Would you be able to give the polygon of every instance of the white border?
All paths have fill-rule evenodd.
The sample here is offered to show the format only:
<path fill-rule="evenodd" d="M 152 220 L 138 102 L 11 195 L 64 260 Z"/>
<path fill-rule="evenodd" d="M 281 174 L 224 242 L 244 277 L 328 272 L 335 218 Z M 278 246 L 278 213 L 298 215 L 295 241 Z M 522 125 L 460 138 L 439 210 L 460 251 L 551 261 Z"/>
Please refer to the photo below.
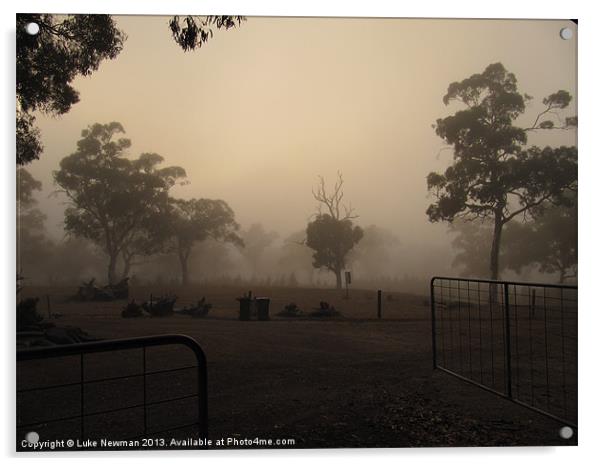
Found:
<path fill-rule="evenodd" d="M 117 457 L 144 457 L 144 462 L 163 463 L 170 457 L 197 463 L 218 459 L 239 460 L 252 465 L 275 461 L 297 464 L 343 460 L 347 464 L 361 464 L 371 460 L 387 463 L 409 462 L 467 466 L 473 464 L 505 465 L 517 461 L 542 461 L 547 465 L 593 464 L 600 455 L 598 448 L 601 421 L 600 400 L 602 396 L 600 355 L 602 351 L 599 341 L 602 334 L 602 311 L 596 288 L 600 286 L 598 273 L 602 260 L 598 246 L 602 224 L 599 220 L 600 180 L 602 172 L 602 144 L 597 136 L 600 131 L 596 117 L 602 107 L 600 100 L 601 73 L 600 64 L 602 18 L 594 1 L 585 0 L 532 2 L 521 0 L 490 2 L 462 0 L 445 1 L 391 2 L 375 0 L 337 2 L 323 0 L 285 1 L 247 0 L 143 0 L 46 0 L 42 1 L 23 0 L 1 3 L 2 43 L 2 63 L 0 75 L 3 107 L 0 113 L 2 120 L 2 212 L 5 227 L 0 230 L 3 262 L 0 294 L 3 298 L 4 332 L 2 366 L 5 383 L 1 387 L 3 404 L 0 437 L 4 456 L 11 456 L 14 443 L 14 319 L 10 313 L 14 306 L 14 222 L 6 222 L 7 217 L 14 216 L 14 13 L 21 12 L 143 14 L 224 14 L 304 16 L 367 16 L 422 17 L 579 19 L 579 88 L 580 212 L 579 257 L 580 279 L 580 395 L 579 447 L 575 448 L 433 449 L 252 451 L 88 453 L 85 460 L 95 464 Z M 51 464 L 83 460 L 84 454 L 52 454 L 22 455 L 28 462 L 34 456 Z"/>

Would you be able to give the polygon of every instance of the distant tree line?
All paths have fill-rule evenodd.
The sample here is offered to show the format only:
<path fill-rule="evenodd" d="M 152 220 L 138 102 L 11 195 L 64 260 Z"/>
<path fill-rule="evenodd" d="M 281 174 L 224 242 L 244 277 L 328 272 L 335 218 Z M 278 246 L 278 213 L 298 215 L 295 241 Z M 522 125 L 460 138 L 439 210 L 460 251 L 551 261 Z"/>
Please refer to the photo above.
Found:
<path fill-rule="evenodd" d="M 48 235 L 45 225 L 46 217 L 39 208 L 35 193 L 41 190 L 42 184 L 37 180 L 24 168 L 19 168 L 17 172 L 17 272 L 29 283 L 42 281 L 48 284 L 63 282 L 75 283 L 82 277 L 93 276 L 103 267 L 103 258 L 89 241 L 68 236 L 61 240 L 55 240 Z"/>
<path fill-rule="evenodd" d="M 169 194 L 174 185 L 186 183 L 185 172 L 182 167 L 164 166 L 163 157 L 149 152 L 133 158 L 125 157 L 126 149 L 131 146 L 120 123 L 96 124 L 84 130 L 75 151 L 63 159 L 54 174 L 55 183 L 68 199 L 64 218 L 65 240 L 50 240 L 44 225 L 45 216 L 38 209 L 34 194 L 42 185 L 23 168 L 18 171 L 18 222 L 19 270 L 25 276 L 51 283 L 71 283 L 96 276 L 103 269 L 108 281 L 115 282 L 128 275 L 136 282 L 141 278 L 148 283 L 212 283 L 294 287 L 298 286 L 327 287 L 333 286 L 324 271 L 328 271 L 340 288 L 342 269 L 355 267 L 365 270 L 364 277 L 380 277 L 392 287 L 400 285 L 398 279 L 385 275 L 400 265 L 399 240 L 391 233 L 373 225 L 363 229 L 351 224 L 352 211 L 340 206 L 339 220 L 328 218 L 330 212 L 317 213 L 304 229 L 284 238 L 280 246 L 274 247 L 277 234 L 256 223 L 243 230 L 239 229 L 232 210 L 224 200 L 177 199 Z M 322 180 L 315 194 L 318 198 L 328 197 Z M 342 175 L 338 176 L 335 191 L 342 201 Z M 336 207 L 332 204 L 333 214 L 337 216 Z"/>

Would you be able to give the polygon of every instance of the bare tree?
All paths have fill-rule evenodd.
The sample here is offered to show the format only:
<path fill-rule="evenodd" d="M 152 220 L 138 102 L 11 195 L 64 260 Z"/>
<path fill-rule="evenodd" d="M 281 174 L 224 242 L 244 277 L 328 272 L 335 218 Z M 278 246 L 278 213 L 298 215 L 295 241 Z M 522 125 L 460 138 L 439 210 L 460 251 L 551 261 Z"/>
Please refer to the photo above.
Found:
<path fill-rule="evenodd" d="M 318 212 L 313 221 L 309 222 L 307 227 L 305 244 L 314 251 L 313 256 L 313 267 L 318 268 L 326 268 L 335 274 L 337 290 L 342 288 L 342 279 L 341 274 L 345 267 L 348 254 L 363 236 L 363 230 L 358 226 L 353 225 L 352 219 L 357 218 L 351 207 L 343 204 L 343 175 L 338 171 L 338 178 L 331 194 L 327 194 L 324 178 L 320 176 L 317 190 L 312 190 L 313 196 L 319 203 Z M 329 213 L 322 212 L 324 205 Z"/>
<path fill-rule="evenodd" d="M 344 180 L 340 171 L 337 171 L 337 179 L 332 194 L 328 194 L 326 190 L 325 179 L 321 176 L 319 176 L 319 183 L 316 190 L 312 189 L 312 193 L 315 199 L 320 203 L 318 209 L 318 214 L 322 215 L 322 207 L 326 207 L 331 217 L 336 220 L 351 220 L 356 218 L 359 216 L 353 214 L 354 209 L 352 209 L 350 205 L 345 206 L 342 202 L 344 196 L 343 187 Z"/>

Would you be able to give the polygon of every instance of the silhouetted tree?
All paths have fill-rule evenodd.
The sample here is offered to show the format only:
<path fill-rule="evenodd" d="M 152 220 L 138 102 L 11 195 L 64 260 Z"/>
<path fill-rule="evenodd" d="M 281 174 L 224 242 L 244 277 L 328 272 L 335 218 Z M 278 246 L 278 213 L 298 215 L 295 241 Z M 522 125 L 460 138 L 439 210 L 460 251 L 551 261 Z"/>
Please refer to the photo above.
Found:
<path fill-rule="evenodd" d="M 17 269 L 21 275 L 25 276 L 29 283 L 76 283 L 83 277 L 91 277 L 95 275 L 102 263 L 95 247 L 88 240 L 68 237 L 57 241 L 49 236 L 45 225 L 46 215 L 42 213 L 38 207 L 34 192 L 41 190 L 42 184 L 37 180 L 24 168 L 18 168 L 17 173 Z"/>
<path fill-rule="evenodd" d="M 576 279 L 577 275 L 577 201 L 576 196 L 572 196 L 575 204 L 571 206 L 559 206 L 549 205 L 542 214 L 536 216 L 532 221 L 523 223 L 512 222 L 509 226 L 507 233 L 508 246 L 504 254 L 507 267 L 518 272 L 525 266 L 536 265 L 541 273 L 558 274 L 558 280 L 562 285 L 568 278 Z"/>
<path fill-rule="evenodd" d="M 309 282 L 313 283 L 313 275 L 314 269 L 312 255 L 312 250 L 305 244 L 306 234 L 306 230 L 300 230 L 289 235 L 284 241 L 280 251 L 280 257 L 278 261 L 279 266 L 288 272 L 302 271 Z"/>
<path fill-rule="evenodd" d="M 36 204 L 37 202 L 34 196 L 34 191 L 40 191 L 42 188 L 42 183 L 34 178 L 25 168 L 20 168 L 16 170 L 17 182 L 17 205 L 18 209 L 28 208 Z"/>
<path fill-rule="evenodd" d="M 79 101 L 79 94 L 71 85 L 74 78 L 79 75 L 87 76 L 97 69 L 103 60 L 115 58 L 120 52 L 126 37 L 124 33 L 118 29 L 110 15 L 63 15 L 41 14 L 18 14 L 16 28 L 16 48 L 17 148 L 17 164 L 22 165 L 38 159 L 43 149 L 35 123 L 34 110 L 55 116 L 68 112 L 72 105 Z M 28 34 L 25 29 L 29 22 L 35 22 L 39 27 L 39 32 L 36 36 Z"/>
<path fill-rule="evenodd" d="M 19 168 L 17 172 L 17 271 L 20 275 L 24 275 L 30 279 L 35 272 L 38 276 L 43 262 L 47 261 L 53 249 L 53 243 L 47 236 L 44 223 L 47 217 L 38 209 L 34 193 L 41 190 L 42 186 L 41 182 L 37 180 L 24 168 Z"/>
<path fill-rule="evenodd" d="M 522 222 L 515 220 L 508 222 L 505 227 L 505 240 L 501 247 L 499 265 L 500 271 L 511 270 L 520 274 L 525 267 L 537 267 L 541 273 L 558 274 L 559 283 L 563 283 L 570 278 L 576 278 L 577 270 L 577 217 L 576 196 L 570 196 L 575 198 L 573 206 L 559 206 L 549 205 L 537 215 L 528 221 Z M 451 231 L 456 234 L 451 246 L 458 251 L 452 265 L 463 267 L 462 275 L 468 275 L 479 277 L 486 275 L 488 268 L 488 251 L 491 240 L 491 218 L 481 222 L 452 222 Z"/>
<path fill-rule="evenodd" d="M 514 121 L 525 111 L 525 103 L 532 97 L 518 93 L 516 78 L 499 63 L 488 66 L 483 73 L 474 75 L 460 82 L 451 83 L 443 100 L 446 105 L 452 100 L 462 103 L 466 108 L 436 122 L 436 134 L 454 149 L 454 161 L 443 174 L 432 172 L 427 177 L 428 189 L 438 200 L 427 208 L 429 221 L 452 221 L 457 218 L 473 219 L 480 218 L 493 218 L 493 236 L 490 253 L 490 278 L 497 279 L 499 275 L 499 259 L 503 226 L 519 215 L 533 215 L 547 203 L 568 205 L 569 200 L 563 193 L 577 188 L 577 147 L 526 147 L 528 131 L 543 129 L 569 128 L 576 124 L 576 117 L 566 118 L 561 127 L 543 118 L 567 107 L 571 100 L 570 93 L 561 90 L 543 99 L 544 108 L 530 128 L 523 128 L 513 125 Z"/>
<path fill-rule="evenodd" d="M 342 203 L 343 199 L 343 177 L 339 171 L 337 181 L 331 194 L 327 193 L 323 177 L 319 177 L 319 183 L 316 191 L 312 191 L 314 197 L 319 203 L 319 211 L 315 219 L 307 225 L 305 245 L 314 250 L 313 257 L 313 267 L 318 268 L 326 268 L 335 274 L 337 290 L 342 288 L 342 279 L 341 274 L 345 267 L 348 254 L 361 239 L 363 235 L 362 228 L 353 225 L 352 219 L 357 218 L 350 206 L 346 206 Z M 323 208 L 327 209 L 329 213 L 322 213 Z"/>
<path fill-rule="evenodd" d="M 54 181 L 67 196 L 69 206 L 65 212 L 65 230 L 72 235 L 87 238 L 99 245 L 109 258 L 108 278 L 110 285 L 117 281 L 116 270 L 118 258 L 125 248 L 131 246 L 141 229 L 146 227 L 148 220 L 167 205 L 169 188 L 186 175 L 181 167 L 157 168 L 163 159 L 159 154 L 145 153 L 132 161 L 124 156 L 124 151 L 132 145 L 129 139 L 122 138 L 116 139 L 118 135 L 125 132 L 120 123 L 113 122 L 108 124 L 95 124 L 83 131 L 75 152 L 60 161 L 60 170 L 54 172 Z"/>
<path fill-rule="evenodd" d="M 209 238 L 194 245 L 189 260 L 189 274 L 195 274 L 201 279 L 214 279 L 221 275 L 225 275 L 237 269 L 238 265 L 233 259 L 231 243 L 225 243 L 219 240 Z M 211 263 L 211 267 L 206 266 Z"/>
<path fill-rule="evenodd" d="M 246 18 L 242 16 L 189 16 L 181 17 L 175 16 L 170 20 L 169 24 L 174 40 L 185 52 L 199 48 L 213 36 L 213 28 L 227 30 L 241 24 Z"/>
<path fill-rule="evenodd" d="M 183 285 L 189 284 L 188 262 L 194 245 L 207 239 L 233 243 L 243 248 L 244 243 L 237 233 L 239 226 L 235 220 L 234 213 L 225 201 L 221 200 L 201 199 L 170 199 L 168 207 L 159 223 L 160 228 L 156 232 L 156 238 L 163 246 L 165 252 L 177 254 L 181 269 L 181 280 Z"/>
<path fill-rule="evenodd" d="M 363 236 L 356 246 L 350 254 L 349 259 L 360 271 L 367 276 L 375 278 L 384 275 L 400 265 L 401 254 L 401 243 L 398 237 L 390 231 L 375 225 L 371 225 L 363 228 Z"/>
<path fill-rule="evenodd" d="M 278 233 L 266 231 L 262 225 L 258 223 L 256 223 L 240 233 L 244 243 L 244 247 L 241 251 L 243 256 L 251 266 L 253 274 L 257 274 L 258 265 L 264 252 L 274 241 L 278 237 Z"/>

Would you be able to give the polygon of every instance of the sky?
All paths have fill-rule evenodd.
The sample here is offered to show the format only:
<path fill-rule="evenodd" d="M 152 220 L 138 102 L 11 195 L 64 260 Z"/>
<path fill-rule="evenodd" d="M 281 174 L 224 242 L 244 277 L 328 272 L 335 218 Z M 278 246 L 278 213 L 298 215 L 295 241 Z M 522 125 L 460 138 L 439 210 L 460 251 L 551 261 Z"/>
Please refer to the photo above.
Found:
<path fill-rule="evenodd" d="M 180 165 L 187 171 L 189 184 L 172 190 L 176 197 L 219 198 L 229 202 L 243 228 L 258 222 L 282 236 L 303 229 L 318 206 L 311 193 L 321 174 L 331 186 L 340 170 L 344 176 L 345 201 L 355 209 L 359 225 L 375 224 L 396 233 L 405 245 L 450 247 L 446 224 L 430 224 L 424 211 L 433 200 L 426 190 L 426 175 L 431 171 L 442 171 L 451 163 L 452 153 L 434 133 L 433 122 L 460 109 L 452 105 L 446 107 L 441 99 L 450 83 L 483 71 L 488 64 L 499 62 L 516 75 L 520 91 L 534 96 L 522 121 L 527 126 L 542 107 L 540 99 L 560 89 L 566 89 L 576 98 L 576 26 L 560 20 L 473 20 L 278 18 L 251 17 L 237 29 L 217 32 L 201 49 L 184 53 L 171 38 L 167 16 L 116 16 L 116 23 L 129 36 L 118 58 L 103 62 L 97 72 L 73 81 L 81 100 L 61 117 L 37 116 L 45 151 L 39 160 L 26 167 L 44 185 L 39 204 L 48 216 L 47 227 L 58 238 L 62 233 L 63 196 L 54 194 L 52 175 L 62 158 L 73 152 L 82 130 L 93 123 L 121 122 L 133 144 L 128 153 L 134 158 L 144 152 L 157 152 L 165 158 L 165 165 Z M 577 144 L 575 131 L 530 135 L 529 144 Z M 572 40 L 562 40 L 558 31 L 569 26 L 575 33 Z M 574 102 L 565 115 L 577 114 Z"/>

